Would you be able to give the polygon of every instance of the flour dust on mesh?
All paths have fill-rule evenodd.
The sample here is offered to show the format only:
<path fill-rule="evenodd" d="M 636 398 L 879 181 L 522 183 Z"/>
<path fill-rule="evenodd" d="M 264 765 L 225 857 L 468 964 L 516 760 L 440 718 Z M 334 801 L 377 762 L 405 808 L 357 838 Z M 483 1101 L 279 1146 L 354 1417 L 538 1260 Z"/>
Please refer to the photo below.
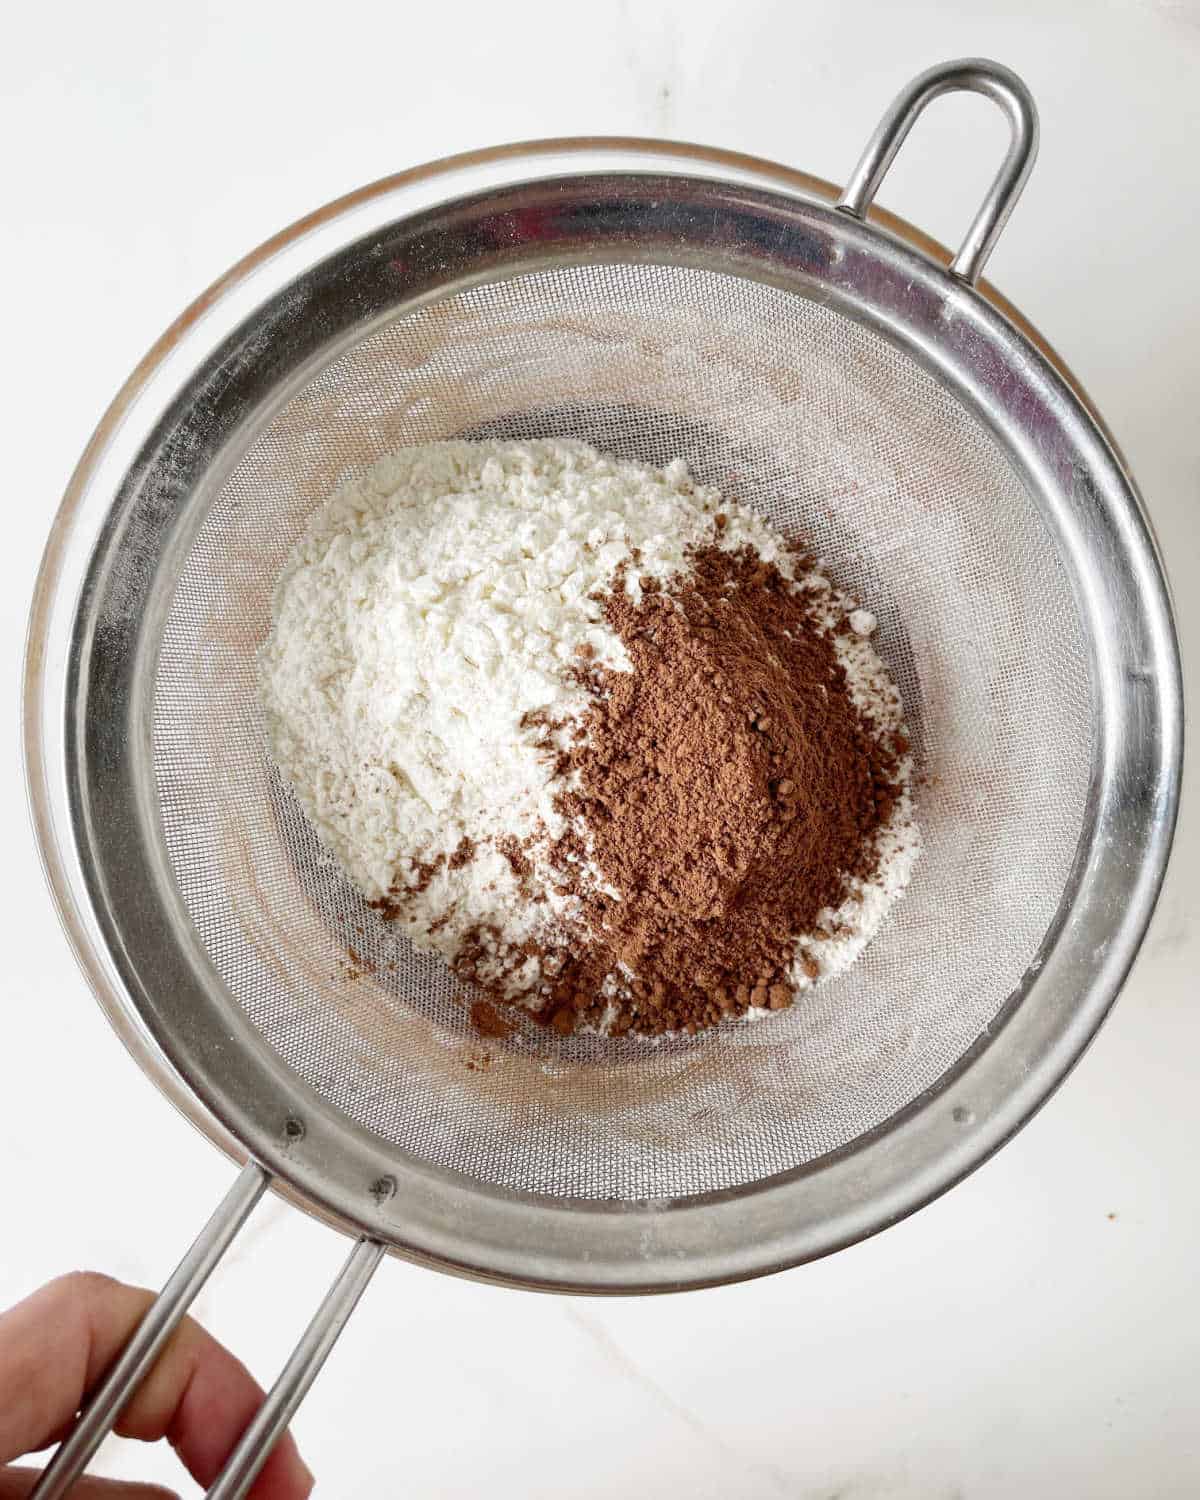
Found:
<path fill-rule="evenodd" d="M 662 1034 L 789 1007 L 798 991 L 845 968 L 865 946 L 906 884 L 921 847 L 911 802 L 912 762 L 898 694 L 870 641 L 874 617 L 831 584 L 811 559 L 746 508 L 692 481 L 682 461 L 657 471 L 604 456 L 576 441 L 438 443 L 397 452 L 337 491 L 312 520 L 277 583 L 271 632 L 260 654 L 261 695 L 272 753 L 318 834 L 357 889 L 421 949 L 433 950 L 495 1000 L 522 1006 L 560 1031 Z"/>

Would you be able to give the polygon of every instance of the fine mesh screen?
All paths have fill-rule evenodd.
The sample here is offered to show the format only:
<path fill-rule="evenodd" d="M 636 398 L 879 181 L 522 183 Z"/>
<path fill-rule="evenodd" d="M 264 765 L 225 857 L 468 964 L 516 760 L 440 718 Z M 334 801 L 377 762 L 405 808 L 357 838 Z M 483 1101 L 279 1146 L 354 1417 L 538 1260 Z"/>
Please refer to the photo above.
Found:
<path fill-rule="evenodd" d="M 165 842 L 186 907 L 230 993 L 281 1056 L 330 1104 L 406 1152 L 494 1184 L 547 1193 L 611 1199 L 672 1196 L 731 1187 L 804 1164 L 878 1125 L 930 1087 L 987 1028 L 1034 958 L 1063 890 L 1081 828 L 1089 764 L 1089 687 L 1081 633 L 1069 586 L 1033 505 L 990 435 L 932 378 L 889 344 L 843 316 L 782 290 L 706 271 L 636 264 L 548 270 L 475 288 L 396 320 L 318 374 L 242 457 L 194 539 L 165 628 L 155 695 L 154 750 Z M 582 437 L 605 451 L 658 464 L 683 456 L 699 478 L 760 509 L 783 531 L 810 539 L 833 575 L 880 617 L 877 644 L 901 687 L 924 778 L 917 806 L 927 848 L 911 889 L 853 969 L 770 1019 L 680 1041 L 561 1039 L 531 1025 L 506 1042 L 472 1035 L 458 985 L 439 962 L 418 956 L 345 884 L 267 760 L 256 698 L 255 650 L 267 631 L 273 579 L 311 512 L 337 484 L 396 447 L 457 435 Z"/>

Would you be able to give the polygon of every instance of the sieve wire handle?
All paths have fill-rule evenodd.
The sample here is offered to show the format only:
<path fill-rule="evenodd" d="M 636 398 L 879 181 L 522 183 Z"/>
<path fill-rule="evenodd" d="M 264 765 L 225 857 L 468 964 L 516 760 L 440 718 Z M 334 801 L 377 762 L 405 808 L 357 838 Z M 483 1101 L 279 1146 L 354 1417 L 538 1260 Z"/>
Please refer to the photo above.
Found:
<path fill-rule="evenodd" d="M 265 1171 L 252 1161 L 246 1165 L 143 1318 L 136 1331 L 82 1411 L 75 1424 L 32 1490 L 28 1500 L 60 1500 L 81 1474 L 104 1438 L 108 1435 L 132 1393 L 147 1372 L 259 1200 L 269 1180 Z"/>
<path fill-rule="evenodd" d="M 1039 134 L 1037 110 L 1028 88 L 1016 74 L 1002 65 L 985 59 L 962 59 L 938 65 L 917 76 L 895 99 L 872 136 L 836 207 L 855 218 L 863 219 L 883 179 L 917 118 L 933 100 L 948 92 L 969 91 L 982 94 L 997 103 L 1007 115 L 1011 130 L 1009 149 L 950 267 L 951 274 L 970 285 L 976 282 L 1027 181 L 1037 155 Z"/>
<path fill-rule="evenodd" d="M 31 1491 L 28 1500 L 63 1500 L 102 1442 L 264 1192 L 271 1178 L 261 1166 L 249 1161 L 161 1291 Z M 253 1420 L 246 1428 L 205 1500 L 242 1500 L 320 1370 L 386 1251 L 380 1242 L 360 1238 Z"/>
<path fill-rule="evenodd" d="M 215 1482 L 206 1493 L 206 1500 L 242 1500 L 315 1378 L 367 1286 L 384 1253 L 383 1244 L 366 1238 L 358 1241 L 259 1410 L 243 1434 Z"/>

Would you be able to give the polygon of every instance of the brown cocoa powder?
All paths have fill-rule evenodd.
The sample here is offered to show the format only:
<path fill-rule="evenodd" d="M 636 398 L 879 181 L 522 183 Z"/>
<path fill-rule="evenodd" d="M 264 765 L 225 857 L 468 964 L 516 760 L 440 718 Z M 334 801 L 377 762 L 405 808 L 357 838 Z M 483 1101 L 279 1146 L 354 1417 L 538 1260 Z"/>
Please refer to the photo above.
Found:
<path fill-rule="evenodd" d="M 632 673 L 588 669 L 595 698 L 564 768 L 577 774 L 578 789 L 560 796 L 561 812 L 588 830 L 591 858 L 620 898 L 581 884 L 576 870 L 583 848 L 577 834 L 568 835 L 558 849 L 562 885 L 580 900 L 578 933 L 553 959 L 558 972 L 540 1012 L 561 1033 L 598 1021 L 615 998 L 614 1033 L 696 1030 L 754 1006 L 780 1010 L 793 1002 L 788 970 L 796 960 L 796 937 L 814 930 L 820 910 L 841 902 L 847 875 L 871 876 L 877 863 L 872 836 L 893 810 L 902 744 L 880 741 L 852 703 L 831 639 L 815 618 L 815 601 L 752 553 L 732 554 L 714 548 L 698 555 L 686 581 L 666 592 L 643 579 L 643 601 L 633 604 L 621 578 L 605 601 L 605 616 L 632 658 Z M 625 971 L 635 976 L 625 995 L 601 995 L 605 977 Z"/>
<path fill-rule="evenodd" d="M 472 1027 L 478 1035 L 491 1039 L 506 1039 L 513 1033 L 514 1025 L 493 1004 L 486 1000 L 477 1000 L 471 1005 L 469 1014 Z"/>
<path fill-rule="evenodd" d="M 573 674 L 593 700 L 568 752 L 553 746 L 558 723 L 534 714 L 523 726 L 542 729 L 548 760 L 574 788 L 557 799 L 571 830 L 549 850 L 559 892 L 575 898 L 577 916 L 551 942 L 505 945 L 499 929 L 484 924 L 468 933 L 453 965 L 459 976 L 506 1006 L 513 998 L 509 988 L 530 956 L 537 956 L 544 982 L 533 1013 L 561 1035 L 605 1022 L 612 1035 L 697 1031 L 754 1007 L 781 1011 L 794 1001 L 789 971 L 798 960 L 810 981 L 821 975 L 815 959 L 797 952 L 797 937 L 815 930 L 819 912 L 842 901 L 848 876 L 873 877 L 878 863 L 873 835 L 889 818 L 900 790 L 899 763 L 910 747 L 902 734 L 880 737 L 853 705 L 818 595 L 799 590 L 752 552 L 733 554 L 713 548 L 694 556 L 689 576 L 668 590 L 643 577 L 641 602 L 630 600 L 623 573 L 603 600 L 605 618 L 627 648 L 633 672 L 609 672 L 583 647 Z M 394 919 L 444 862 L 454 869 L 474 856 L 476 845 L 464 838 L 451 855 L 413 866 L 412 884 L 376 904 L 385 919 Z M 533 840 L 492 840 L 522 889 L 531 886 Z M 471 1025 L 481 1035 L 499 1038 L 512 1028 L 488 1000 L 472 1005 Z M 596 866 L 617 897 L 580 877 Z"/>

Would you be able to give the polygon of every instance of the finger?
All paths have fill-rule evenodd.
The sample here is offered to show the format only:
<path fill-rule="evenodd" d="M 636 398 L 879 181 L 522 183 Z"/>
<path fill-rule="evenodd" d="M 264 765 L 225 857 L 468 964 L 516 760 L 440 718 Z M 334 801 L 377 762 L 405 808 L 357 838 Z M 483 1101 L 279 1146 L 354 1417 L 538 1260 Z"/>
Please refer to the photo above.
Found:
<path fill-rule="evenodd" d="M 111 1364 L 152 1301 L 152 1294 L 92 1273 L 75 1273 L 48 1284 L 0 1317 L 0 1463 L 45 1445 L 53 1434 L 71 1420 L 89 1390 Z M 166 1437 L 198 1483 L 208 1486 L 263 1400 L 262 1391 L 239 1362 L 192 1319 L 185 1318 L 118 1419 L 116 1432 L 148 1441 Z M 251 1500 L 306 1500 L 314 1482 L 288 1434 L 274 1448 L 250 1492 Z"/>
<path fill-rule="evenodd" d="M 70 1500 L 180 1500 L 177 1494 L 159 1486 L 86 1477 L 76 1482 L 70 1493 Z M 0 1500 L 25 1500 L 40 1477 L 42 1471 L 28 1468 L 0 1467 Z"/>

